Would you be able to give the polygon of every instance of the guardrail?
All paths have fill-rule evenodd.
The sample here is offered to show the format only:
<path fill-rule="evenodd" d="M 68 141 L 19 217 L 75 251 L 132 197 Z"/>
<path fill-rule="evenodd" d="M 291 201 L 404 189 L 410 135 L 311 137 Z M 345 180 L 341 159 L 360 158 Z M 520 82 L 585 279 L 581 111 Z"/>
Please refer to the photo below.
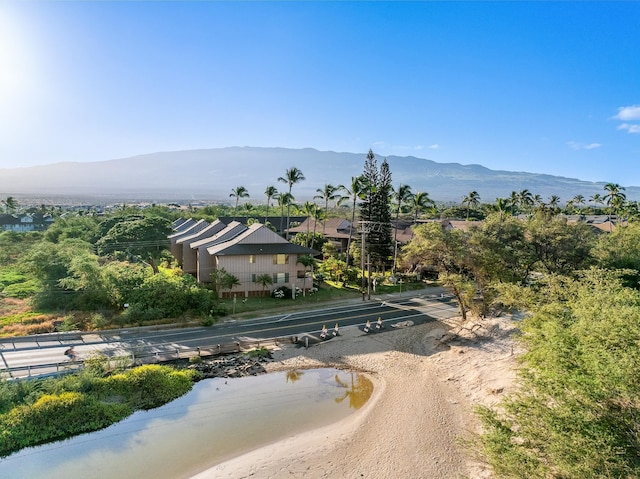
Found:
<path fill-rule="evenodd" d="M 165 362 L 194 357 L 204 357 L 238 353 L 264 347 L 276 347 L 282 344 L 296 342 L 298 337 L 280 337 L 249 341 L 236 341 L 232 343 L 223 343 L 203 347 L 166 349 L 159 351 L 132 351 L 120 356 L 104 356 L 107 363 L 107 369 L 115 369 L 119 367 L 128 367 Z M 85 360 L 80 359 L 73 362 L 68 361 L 52 363 L 4 368 L 0 369 L 0 379 L 19 379 L 38 378 L 50 376 L 57 376 L 71 373 L 83 368 Z M 154 348 L 152 345 L 144 349 Z"/>

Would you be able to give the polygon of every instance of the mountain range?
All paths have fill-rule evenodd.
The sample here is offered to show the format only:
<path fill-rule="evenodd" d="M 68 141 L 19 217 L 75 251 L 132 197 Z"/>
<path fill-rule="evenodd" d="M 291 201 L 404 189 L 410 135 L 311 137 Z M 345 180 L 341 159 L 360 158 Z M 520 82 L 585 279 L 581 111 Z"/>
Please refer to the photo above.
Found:
<path fill-rule="evenodd" d="M 362 175 L 366 153 L 349 153 L 303 149 L 244 147 L 221 148 L 152 153 L 126 158 L 95 162 L 66 162 L 19 168 L 0 169 L 0 196 L 49 198 L 62 197 L 92 198 L 94 203 L 113 201 L 192 202 L 233 202 L 229 195 L 234 187 L 244 186 L 251 196 L 244 200 L 263 204 L 266 200 L 264 193 L 266 186 L 273 185 L 281 191 L 287 191 L 288 185 L 277 180 L 284 175 L 288 168 L 295 167 L 303 172 L 305 180 L 293 186 L 292 192 L 297 202 L 309 201 L 326 183 L 350 185 L 352 176 Z M 475 164 L 441 163 L 411 156 L 388 156 L 388 160 L 394 185 L 409 184 L 413 192 L 427 192 L 434 201 L 460 203 L 463 197 L 474 191 L 478 192 L 482 202 L 492 202 L 499 197 L 509 197 L 512 191 L 528 190 L 546 200 L 552 195 L 558 195 L 563 203 L 579 194 L 587 200 L 596 193 L 603 195 L 605 182 L 593 182 L 551 175 L 493 170 Z M 628 186 L 625 191 L 629 200 L 640 200 L 640 187 Z M 377 156 L 378 166 L 384 157 Z"/>

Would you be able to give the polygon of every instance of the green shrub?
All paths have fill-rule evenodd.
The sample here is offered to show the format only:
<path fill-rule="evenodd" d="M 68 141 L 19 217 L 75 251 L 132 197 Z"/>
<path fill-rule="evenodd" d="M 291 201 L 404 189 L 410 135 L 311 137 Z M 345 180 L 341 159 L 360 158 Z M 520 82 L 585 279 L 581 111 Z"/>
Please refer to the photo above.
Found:
<path fill-rule="evenodd" d="M 134 409 L 150 409 L 166 403 L 188 392 L 192 386 L 193 381 L 198 373 L 191 370 L 185 370 L 177 371 L 167 366 L 153 365 L 145 365 L 100 380 L 102 393 L 106 395 L 114 394 L 121 395 Z"/>
<path fill-rule="evenodd" d="M 33 296 L 39 291 L 38 283 L 34 280 L 26 280 L 28 281 L 12 283 L 6 286 L 2 290 L 3 295 L 7 297 L 18 298 L 25 298 Z"/>
<path fill-rule="evenodd" d="M 2 288 L 12 284 L 21 283 L 26 281 L 27 277 L 21 273 L 18 272 L 11 269 L 0 270 L 0 288 Z"/>
<path fill-rule="evenodd" d="M 122 317 L 126 323 L 135 324 L 142 324 L 146 322 L 155 321 L 159 320 L 165 317 L 162 309 L 153 307 L 147 307 L 141 304 L 132 304 L 122 316 Z"/>
<path fill-rule="evenodd" d="M 57 328 L 61 331 L 74 331 L 80 329 L 80 321 L 72 315 L 68 315 L 63 318 L 62 324 Z"/>
<path fill-rule="evenodd" d="M 215 320 L 212 316 L 209 316 L 202 318 L 200 322 L 201 326 L 209 327 L 215 324 Z"/>
<path fill-rule="evenodd" d="M 87 395 L 76 392 L 66 392 L 59 395 L 44 395 L 31 406 L 18 406 L 0 417 L 0 457 L 6 456 L 24 447 L 31 446 L 60 439 L 84 432 L 100 429 L 120 420 L 132 413 L 130 406 L 126 404 L 117 404 L 101 402 Z"/>
<path fill-rule="evenodd" d="M 262 348 L 258 348 L 248 351 L 247 354 L 250 357 L 256 358 L 265 357 L 269 357 L 271 353 L 270 354 L 270 350 L 265 347 L 260 347 Z"/>
<path fill-rule="evenodd" d="M 105 317 L 103 314 L 99 313 L 92 313 L 90 317 L 90 321 L 92 328 L 96 330 L 100 330 L 106 328 L 110 323 Z"/>
<path fill-rule="evenodd" d="M 286 286 L 280 286 L 272 291 L 271 295 L 273 298 L 284 299 L 292 299 L 292 290 Z"/>

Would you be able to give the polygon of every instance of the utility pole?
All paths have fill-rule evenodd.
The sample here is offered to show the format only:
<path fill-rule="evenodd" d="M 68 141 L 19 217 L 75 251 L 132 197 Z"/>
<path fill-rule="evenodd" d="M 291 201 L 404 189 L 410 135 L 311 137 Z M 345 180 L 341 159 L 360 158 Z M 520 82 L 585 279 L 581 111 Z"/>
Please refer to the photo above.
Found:
<path fill-rule="evenodd" d="M 365 300 L 365 255 L 366 230 L 364 226 L 361 221 L 361 231 L 362 235 L 361 240 L 361 276 L 362 274 L 361 285 L 362 299 Z"/>
<path fill-rule="evenodd" d="M 367 290 L 368 300 L 372 299 L 371 298 L 371 267 L 370 254 L 368 254 L 367 257 L 368 276 L 367 279 Z"/>

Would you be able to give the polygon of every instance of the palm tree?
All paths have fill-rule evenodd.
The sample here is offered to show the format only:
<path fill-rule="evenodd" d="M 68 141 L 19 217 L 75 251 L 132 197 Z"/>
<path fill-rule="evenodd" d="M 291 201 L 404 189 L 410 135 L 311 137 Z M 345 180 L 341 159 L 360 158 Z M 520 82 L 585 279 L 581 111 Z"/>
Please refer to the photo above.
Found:
<path fill-rule="evenodd" d="M 248 217 L 250 216 L 252 211 L 254 211 L 254 205 L 253 205 L 250 203 L 244 203 L 243 206 L 244 214 Z"/>
<path fill-rule="evenodd" d="M 534 197 L 532 193 L 527 189 L 523 189 L 518 194 L 518 203 L 524 210 L 528 211 L 534 204 Z"/>
<path fill-rule="evenodd" d="M 618 210 L 626 199 L 626 195 L 622 192 L 626 189 L 618 184 L 608 183 L 604 186 L 604 190 L 608 192 L 602 197 L 609 209 L 609 218 L 610 231 L 612 230 L 611 217 L 613 212 Z"/>
<path fill-rule="evenodd" d="M 292 186 L 301 181 L 306 180 L 301 170 L 295 167 L 290 167 L 292 168 L 287 169 L 284 177 L 279 177 L 277 180 L 288 184 L 289 190 L 288 192 L 291 196 Z M 289 231 L 290 211 L 290 207 L 291 203 L 288 203 L 287 208 L 286 236 L 287 241 L 289 238 Z"/>
<path fill-rule="evenodd" d="M 314 227 L 311 244 L 310 246 L 313 250 L 315 244 L 316 234 L 316 228 L 319 221 L 323 221 L 323 223 L 326 219 L 326 212 L 322 208 L 316 207 L 313 212 L 314 223 Z"/>
<path fill-rule="evenodd" d="M 267 198 L 266 212 L 265 215 L 265 225 L 267 222 L 270 205 L 270 200 L 278 196 L 278 191 L 276 187 L 274 186 L 267 186 L 266 191 L 265 189 L 265 194 Z"/>
<path fill-rule="evenodd" d="M 395 198 L 397 202 L 395 229 L 394 230 L 394 257 L 392 271 L 392 275 L 396 276 L 395 275 L 397 259 L 397 239 L 399 215 L 403 204 L 411 199 L 412 195 L 411 188 L 409 185 L 400 184 L 397 190 L 393 192 Z"/>
<path fill-rule="evenodd" d="M 560 209 L 559 206 L 560 197 L 556 195 L 552 195 L 549 199 L 548 207 L 553 215 L 557 215 Z"/>
<path fill-rule="evenodd" d="M 6 199 L 1 201 L 1 202 L 4 206 L 5 210 L 5 212 L 10 214 L 14 212 L 18 207 L 18 203 L 16 199 L 12 196 L 8 196 Z"/>
<path fill-rule="evenodd" d="M 413 194 L 411 198 L 412 211 L 414 212 L 414 223 L 417 223 L 418 216 L 420 212 L 424 211 L 429 205 L 434 203 L 432 199 L 429 196 L 427 192 L 418 192 Z"/>
<path fill-rule="evenodd" d="M 304 203 L 302 208 L 301 213 L 307 217 L 307 238 L 305 244 L 308 248 L 308 243 L 309 238 L 310 228 L 311 219 L 313 218 L 314 222 L 314 232 L 315 228 L 317 205 L 312 202 L 308 201 Z"/>
<path fill-rule="evenodd" d="M 344 188 L 346 195 L 339 200 L 339 205 L 343 200 L 352 199 L 352 215 L 349 236 L 347 244 L 346 261 L 346 270 L 349 266 L 349 255 L 351 242 L 355 220 L 356 204 L 358 199 L 362 196 L 365 191 L 365 181 L 363 176 L 351 177 L 351 184 L 349 188 Z"/>
<path fill-rule="evenodd" d="M 319 195 L 314 196 L 313 199 L 320 199 L 324 200 L 325 204 L 325 211 L 328 213 L 329 201 L 340 201 L 341 195 L 336 192 L 343 190 L 344 186 L 340 185 L 336 187 L 330 184 L 325 184 L 323 189 L 318 188 L 316 191 Z M 323 235 L 325 234 L 325 230 L 326 220 L 323 224 Z"/>
<path fill-rule="evenodd" d="M 594 214 L 599 204 L 604 204 L 602 196 L 598 193 L 595 193 L 590 199 L 590 201 L 594 203 Z"/>
<path fill-rule="evenodd" d="M 297 258 L 297 263 L 302 264 L 305 268 L 305 274 L 303 280 L 303 295 L 307 294 L 306 293 L 306 277 L 307 268 L 311 266 L 311 272 L 313 277 L 313 272 L 315 264 L 315 259 L 310 255 L 302 255 Z"/>
<path fill-rule="evenodd" d="M 264 292 L 267 288 L 267 287 L 273 284 L 273 279 L 271 274 L 267 273 L 265 273 L 258 275 L 255 279 L 255 283 L 262 285 Z"/>
<path fill-rule="evenodd" d="M 572 198 L 571 203 L 577 207 L 579 209 L 581 205 L 584 205 L 586 201 L 583 195 L 579 194 L 577 194 Z"/>
<path fill-rule="evenodd" d="M 214 270 L 211 274 L 211 279 L 216 292 L 221 298 L 222 294 L 222 289 L 229 289 L 230 292 L 233 288 L 233 287 L 241 284 L 239 280 L 236 276 L 232 274 L 227 272 L 224 268 Z"/>
<path fill-rule="evenodd" d="M 496 198 L 496 200 L 494 206 L 494 210 L 500 213 L 500 219 L 503 220 L 504 218 L 504 213 L 508 210 L 509 206 L 509 200 L 506 198 Z"/>
<path fill-rule="evenodd" d="M 468 220 L 471 207 L 476 208 L 480 205 L 480 195 L 475 190 L 470 192 L 467 196 L 463 197 L 462 204 L 467 206 L 467 214 L 466 219 Z"/>
<path fill-rule="evenodd" d="M 243 186 L 239 186 L 233 189 L 232 188 L 232 193 L 228 196 L 231 197 L 235 197 L 234 221 L 236 219 L 238 204 L 240 198 L 244 198 L 249 197 L 249 194 L 247 189 Z"/>
<path fill-rule="evenodd" d="M 519 205 L 519 196 L 517 192 L 516 191 L 512 191 L 508 199 L 509 204 L 511 209 L 511 213 L 513 217 L 515 214 L 515 210 Z"/>
<path fill-rule="evenodd" d="M 277 197 L 278 204 L 281 208 L 280 232 L 280 233 L 284 233 L 284 210 L 285 206 L 289 207 L 295 199 L 290 193 L 280 193 Z"/>

